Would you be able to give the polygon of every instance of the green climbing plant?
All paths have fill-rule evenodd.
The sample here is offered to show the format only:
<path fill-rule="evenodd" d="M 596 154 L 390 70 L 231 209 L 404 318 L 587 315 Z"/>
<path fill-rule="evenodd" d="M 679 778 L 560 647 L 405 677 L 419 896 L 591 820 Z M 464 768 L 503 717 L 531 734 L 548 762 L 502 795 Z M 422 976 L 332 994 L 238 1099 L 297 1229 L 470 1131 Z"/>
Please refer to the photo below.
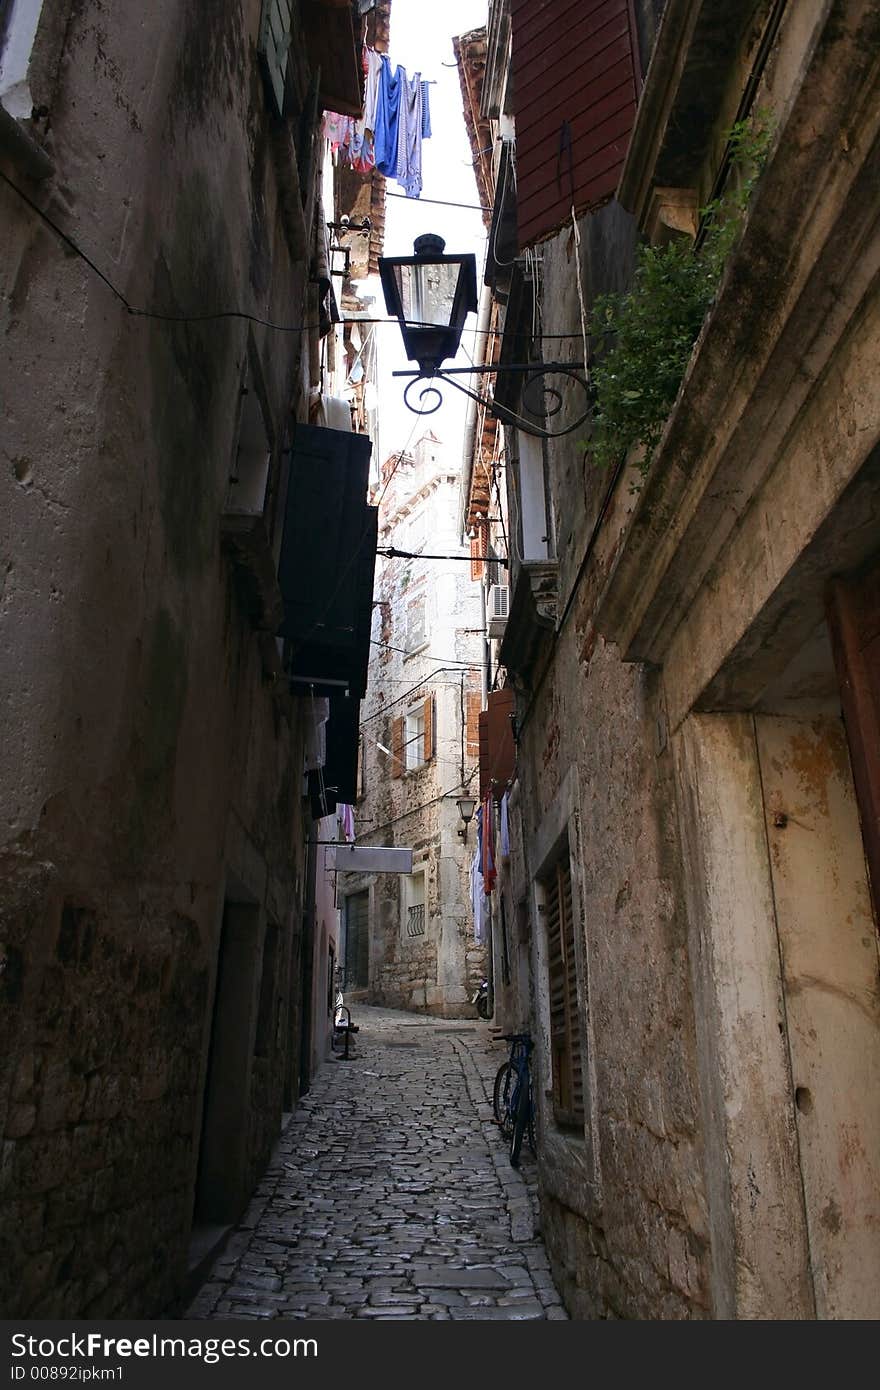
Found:
<path fill-rule="evenodd" d="M 730 170 L 724 193 L 701 210 L 703 234 L 697 250 L 685 239 L 675 239 L 661 247 L 643 246 L 638 249 L 634 276 L 629 291 L 598 297 L 593 306 L 593 330 L 612 344 L 593 366 L 591 376 L 594 404 L 591 436 L 584 444 L 587 457 L 598 467 L 614 464 L 634 447 L 641 446 L 640 471 L 645 476 L 680 385 L 695 342 L 718 287 L 723 268 L 740 231 L 753 189 L 767 156 L 772 130 L 767 113 L 759 112 L 732 127 L 727 136 Z"/>

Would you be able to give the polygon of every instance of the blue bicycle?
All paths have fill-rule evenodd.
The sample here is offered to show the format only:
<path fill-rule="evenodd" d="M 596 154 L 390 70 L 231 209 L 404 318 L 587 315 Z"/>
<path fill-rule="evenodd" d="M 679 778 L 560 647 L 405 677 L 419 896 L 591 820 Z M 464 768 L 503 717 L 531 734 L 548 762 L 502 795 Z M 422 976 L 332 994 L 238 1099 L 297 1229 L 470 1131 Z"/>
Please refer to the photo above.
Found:
<path fill-rule="evenodd" d="M 510 1044 L 509 1060 L 502 1064 L 496 1075 L 493 1093 L 493 1110 L 495 1119 L 509 1143 L 510 1166 L 519 1167 L 523 1136 L 527 1137 L 532 1154 L 536 1153 L 533 1104 L 529 1065 L 533 1044 L 529 1034 L 503 1035 Z"/>

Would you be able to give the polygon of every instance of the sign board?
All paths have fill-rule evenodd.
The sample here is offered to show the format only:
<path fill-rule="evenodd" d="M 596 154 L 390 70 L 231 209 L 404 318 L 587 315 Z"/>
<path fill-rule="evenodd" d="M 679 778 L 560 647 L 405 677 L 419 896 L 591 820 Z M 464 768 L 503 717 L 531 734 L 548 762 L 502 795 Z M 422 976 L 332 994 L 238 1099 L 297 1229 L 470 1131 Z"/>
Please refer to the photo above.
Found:
<path fill-rule="evenodd" d="M 408 848 L 361 846 L 339 844 L 328 848 L 326 867 L 337 872 L 383 873 L 412 874 L 413 850 Z"/>

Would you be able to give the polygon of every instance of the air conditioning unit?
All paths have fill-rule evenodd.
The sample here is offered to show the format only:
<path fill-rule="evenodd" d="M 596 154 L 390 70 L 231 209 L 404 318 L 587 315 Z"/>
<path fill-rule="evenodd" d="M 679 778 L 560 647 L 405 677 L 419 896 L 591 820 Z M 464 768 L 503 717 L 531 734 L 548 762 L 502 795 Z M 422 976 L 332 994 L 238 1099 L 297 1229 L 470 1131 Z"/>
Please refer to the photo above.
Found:
<path fill-rule="evenodd" d="M 489 587 L 487 602 L 488 634 L 490 638 L 499 639 L 503 637 L 509 611 L 509 586 L 505 584 L 497 584 Z"/>

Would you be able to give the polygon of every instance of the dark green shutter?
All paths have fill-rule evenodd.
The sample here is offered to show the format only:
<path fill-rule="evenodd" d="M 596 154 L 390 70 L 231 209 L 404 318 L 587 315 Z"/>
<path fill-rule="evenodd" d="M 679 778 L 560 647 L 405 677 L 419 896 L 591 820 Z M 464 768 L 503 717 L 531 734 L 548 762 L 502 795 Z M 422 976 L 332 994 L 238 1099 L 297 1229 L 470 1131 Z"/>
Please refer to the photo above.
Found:
<path fill-rule="evenodd" d="M 291 38 L 291 9 L 290 0 L 264 0 L 261 18 L 258 51 L 263 59 L 277 114 L 283 117 L 286 76 L 288 64 L 288 54 Z"/>

